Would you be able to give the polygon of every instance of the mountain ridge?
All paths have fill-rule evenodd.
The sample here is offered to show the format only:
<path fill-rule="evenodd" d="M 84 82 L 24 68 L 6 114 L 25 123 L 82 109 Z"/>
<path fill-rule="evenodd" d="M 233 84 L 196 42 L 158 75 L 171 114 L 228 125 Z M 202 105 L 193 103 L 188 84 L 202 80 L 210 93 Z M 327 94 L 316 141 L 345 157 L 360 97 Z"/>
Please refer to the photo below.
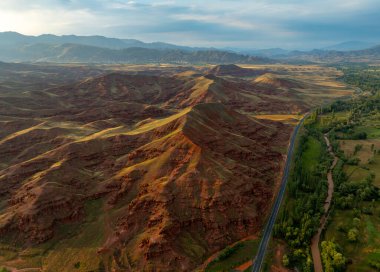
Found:
<path fill-rule="evenodd" d="M 14 32 L 4 32 L 0 34 L 0 60 L 7 62 L 47 62 L 70 63 L 133 63 L 137 64 L 158 63 L 177 63 L 175 64 L 187 63 L 191 64 L 206 63 L 216 64 L 223 63 L 271 63 L 273 61 L 266 58 L 249 56 L 210 48 L 195 48 L 179 46 L 158 42 L 149 44 L 134 40 L 123 40 L 98 36 L 75 36 L 71 35 L 65 36 L 46 35 L 36 36 L 27 36 Z"/>
<path fill-rule="evenodd" d="M 11 43 L 15 44 L 18 42 L 23 42 L 29 44 L 43 43 L 50 44 L 77 44 L 112 49 L 124 49 L 132 47 L 138 47 L 152 49 L 179 49 L 183 50 L 194 51 L 206 49 L 215 49 L 213 48 L 191 47 L 187 46 L 183 46 L 162 42 L 154 42 L 148 43 L 135 39 L 128 39 L 112 38 L 104 36 L 98 35 L 81 36 L 79 35 L 65 35 L 43 34 L 36 36 L 28 35 L 24 35 L 20 33 L 16 32 L 8 31 L 10 32 L 0 32 L 0 45 L 5 39 L 7 43 Z"/>

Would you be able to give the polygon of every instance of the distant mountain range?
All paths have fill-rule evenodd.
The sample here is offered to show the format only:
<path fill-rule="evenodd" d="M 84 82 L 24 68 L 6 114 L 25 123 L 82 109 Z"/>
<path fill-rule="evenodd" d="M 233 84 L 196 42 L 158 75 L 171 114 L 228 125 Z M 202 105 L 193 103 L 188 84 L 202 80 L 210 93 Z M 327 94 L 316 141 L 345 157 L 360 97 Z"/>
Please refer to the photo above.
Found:
<path fill-rule="evenodd" d="M 230 48 L 226 48 L 229 50 L 237 53 L 244 54 L 252 55 L 257 56 L 270 58 L 274 58 L 277 56 L 281 56 L 289 54 L 289 53 L 293 51 L 280 48 L 257 49 L 246 49 Z"/>
<path fill-rule="evenodd" d="M 272 59 L 283 62 L 305 63 L 310 62 L 324 62 L 333 63 L 337 62 L 380 61 L 379 46 L 369 43 L 357 41 L 344 42 L 321 49 L 317 49 L 310 51 L 292 51 L 279 48 L 261 49 L 246 49 L 228 48 L 222 49 L 180 46 L 163 42 L 145 43 L 138 40 L 109 38 L 101 36 L 81 36 L 69 35 L 59 36 L 47 34 L 36 36 L 28 36 L 13 32 L 0 32 L 0 61 L 13 62 L 51 62 L 70 63 L 74 62 L 81 63 L 133 63 L 137 64 L 154 63 L 199 64 L 207 63 L 212 64 L 246 63 L 259 64 L 277 62 Z"/>
<path fill-rule="evenodd" d="M 354 62 L 361 62 L 380 63 L 380 45 L 367 49 L 347 51 L 319 50 L 314 50 L 306 52 L 298 51 L 293 51 L 286 55 L 281 56 L 277 56 L 277 59 L 281 59 L 289 61 L 307 61 L 317 63 L 331 63 Z"/>
<path fill-rule="evenodd" d="M 180 46 L 160 42 L 152 43 L 145 43 L 137 40 L 108 38 L 100 36 L 57 36 L 53 35 L 27 36 L 13 32 L 4 32 L 0 34 L 0 60 L 10 62 L 60 62 L 64 63 L 69 62 L 94 63 L 171 63 L 188 64 L 207 63 L 215 64 L 226 63 L 268 63 L 272 61 L 262 57 L 256 57 L 210 48 L 196 48 Z"/>
<path fill-rule="evenodd" d="M 378 44 L 373 43 L 358 41 L 348 41 L 346 42 L 345 42 L 322 48 L 322 50 L 326 50 L 331 51 L 331 50 L 336 51 L 345 51 L 362 50 L 371 48 L 377 45 Z"/>
<path fill-rule="evenodd" d="M 308 51 L 304 50 L 288 50 L 280 48 L 256 49 L 246 49 L 229 47 L 224 49 L 241 54 L 244 54 L 256 56 L 277 59 L 283 59 L 289 57 L 293 58 L 298 55 L 305 55 L 314 54 L 317 52 L 322 52 L 325 54 L 331 54 L 330 50 L 331 51 L 336 51 L 343 52 L 363 50 L 370 49 L 376 47 L 377 43 L 373 43 L 358 41 L 348 41 L 321 48 Z"/>
<path fill-rule="evenodd" d="M 38 44 L 42 43 L 45 44 L 75 44 L 106 48 L 111 49 L 123 49 L 135 47 L 153 49 L 159 49 L 163 50 L 168 49 L 177 49 L 191 51 L 204 50 L 210 48 L 203 48 L 183 46 L 160 42 L 147 43 L 134 39 L 124 39 L 110 38 L 102 36 L 86 36 L 66 35 L 60 36 L 49 34 L 45 34 L 38 36 L 28 36 L 15 32 L 0 32 L 0 45 L 15 45 Z"/>

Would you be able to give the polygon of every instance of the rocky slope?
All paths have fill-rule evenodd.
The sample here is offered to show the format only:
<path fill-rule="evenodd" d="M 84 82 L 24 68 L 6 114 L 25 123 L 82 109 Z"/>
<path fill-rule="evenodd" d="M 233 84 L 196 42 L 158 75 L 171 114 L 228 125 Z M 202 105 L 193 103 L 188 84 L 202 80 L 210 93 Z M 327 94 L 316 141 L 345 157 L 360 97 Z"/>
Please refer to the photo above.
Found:
<path fill-rule="evenodd" d="M 305 111 L 309 106 L 297 99 L 296 85 L 287 86 L 288 95 L 283 96 L 274 84 L 271 93 L 268 87 L 257 86 L 248 80 L 220 78 L 214 75 L 190 72 L 163 76 L 140 74 L 113 73 L 50 89 L 3 95 L 0 102 L 0 154 L 0 250 L 14 250 L 18 258 L 0 259 L 8 264 L 23 261 L 28 268 L 27 256 L 38 256 L 44 271 L 71 271 L 78 262 L 87 270 L 108 269 L 142 271 L 189 271 L 215 252 L 235 241 L 259 231 L 271 206 L 283 160 L 283 155 L 292 127 L 281 123 L 255 119 L 252 115 L 270 108 L 272 112 L 291 112 Z M 31 249 L 41 253 L 32 255 L 28 253 Z"/>

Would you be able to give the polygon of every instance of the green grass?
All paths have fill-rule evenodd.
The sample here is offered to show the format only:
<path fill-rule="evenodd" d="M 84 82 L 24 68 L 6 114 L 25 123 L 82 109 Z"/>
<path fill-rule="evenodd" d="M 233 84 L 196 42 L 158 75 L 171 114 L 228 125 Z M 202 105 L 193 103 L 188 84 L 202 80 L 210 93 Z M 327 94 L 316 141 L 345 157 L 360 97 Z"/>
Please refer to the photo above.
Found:
<path fill-rule="evenodd" d="M 374 173 L 375 174 L 375 178 L 373 184 L 378 187 L 380 187 L 380 158 L 377 158 L 373 164 L 367 164 L 363 166 L 354 166 L 348 165 L 344 166 L 344 169 L 345 173 L 349 176 L 348 181 L 356 183 L 361 182 L 367 178 L 370 174 L 370 173 Z"/>
<path fill-rule="evenodd" d="M 310 171 L 313 171 L 318 164 L 321 153 L 321 143 L 316 139 L 312 137 L 309 137 L 307 143 L 307 149 L 304 151 L 303 155 L 303 159 L 302 163 L 304 168 Z"/>
<path fill-rule="evenodd" d="M 366 132 L 367 134 L 367 138 L 370 139 L 379 139 L 380 137 L 380 128 L 379 126 L 377 127 L 369 123 L 368 125 L 360 126 L 355 127 L 354 129 L 354 133 L 362 132 Z"/>
<path fill-rule="evenodd" d="M 368 245 L 374 247 L 379 246 L 380 238 L 380 233 L 374 224 L 374 223 L 370 217 L 367 217 L 366 220 L 366 231 L 368 234 Z"/>
<path fill-rule="evenodd" d="M 239 242 L 237 248 L 234 252 L 224 259 L 219 261 L 213 261 L 206 267 L 205 271 L 208 272 L 225 271 L 229 271 L 234 268 L 248 261 L 252 258 L 256 252 L 259 245 L 260 239 L 250 240 Z M 223 254 L 229 248 L 227 248 L 219 254 Z"/>

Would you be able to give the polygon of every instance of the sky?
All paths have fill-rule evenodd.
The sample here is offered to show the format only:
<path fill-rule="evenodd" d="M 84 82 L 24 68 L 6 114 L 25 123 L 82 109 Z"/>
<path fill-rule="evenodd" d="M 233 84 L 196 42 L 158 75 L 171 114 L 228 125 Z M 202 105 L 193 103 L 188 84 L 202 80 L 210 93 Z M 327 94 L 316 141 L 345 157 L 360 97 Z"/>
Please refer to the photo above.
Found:
<path fill-rule="evenodd" d="M 0 31 L 14 31 L 29 35 L 52 34 L 101 35 L 109 37 L 138 39 L 146 42 L 161 41 L 182 45 L 223 48 L 227 47 L 256 49 L 263 48 L 307 49 L 320 48 L 342 42 L 355 40 L 380 44 L 380 0 L 191 0 L 67 0 L 0 0 Z"/>

